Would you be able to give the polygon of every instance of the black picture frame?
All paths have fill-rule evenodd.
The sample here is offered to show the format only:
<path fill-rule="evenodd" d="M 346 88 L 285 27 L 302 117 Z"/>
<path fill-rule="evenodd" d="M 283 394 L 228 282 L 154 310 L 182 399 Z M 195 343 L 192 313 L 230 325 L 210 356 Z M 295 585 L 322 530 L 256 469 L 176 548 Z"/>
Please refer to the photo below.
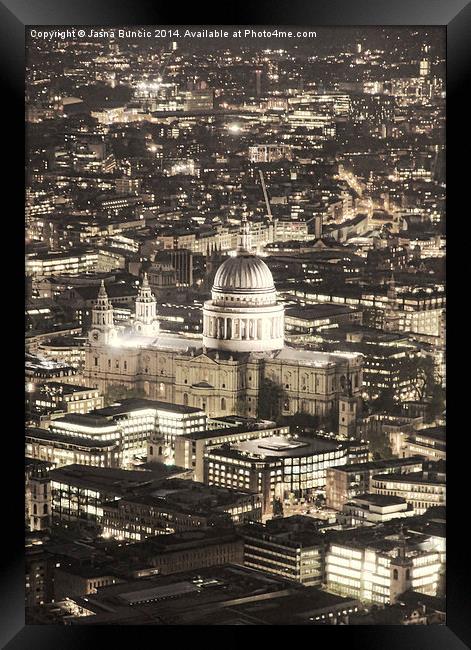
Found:
<path fill-rule="evenodd" d="M 35 25 L 61 26 L 70 25 L 180 25 L 183 18 L 186 25 L 270 25 L 337 26 L 396 25 L 447 26 L 447 133 L 448 165 L 463 146 L 461 126 L 468 122 L 463 93 L 470 68 L 471 7 L 467 0 L 338 0 L 309 2 L 305 0 L 259 0 L 251 6 L 235 0 L 216 13 L 210 5 L 177 6 L 155 0 L 4 0 L 0 4 L 0 40 L 4 101 L 11 113 L 6 119 L 8 135 L 14 135 L 8 153 L 10 178 L 6 187 L 13 204 L 11 215 L 4 215 L 4 223 L 11 237 L 19 236 L 17 252 L 14 256 L 11 277 L 17 278 L 23 232 L 24 196 L 24 162 L 20 144 L 24 135 L 24 83 L 25 27 Z M 11 476 L 4 480 L 4 550 L 1 556 L 4 563 L 0 585 L 0 641 L 3 647 L 13 650 L 21 648 L 63 648 L 114 643 L 110 637 L 118 634 L 121 642 L 141 647 L 146 643 L 184 643 L 188 640 L 214 643 L 213 630 L 181 628 L 177 631 L 159 627 L 157 640 L 154 627 L 136 629 L 93 626 L 25 626 L 24 613 L 23 533 L 24 529 L 23 482 L 22 463 L 24 448 L 21 436 L 22 399 L 19 408 L 14 410 L 14 426 L 4 428 L 4 436 L 11 435 L 11 441 L 5 444 Z M 464 649 L 471 640 L 468 583 L 461 565 L 465 563 L 466 549 L 460 523 L 449 509 L 447 532 L 448 536 L 447 593 L 447 626 L 336 627 L 336 631 L 318 627 L 308 633 L 316 636 L 308 643 L 318 643 L 334 637 L 353 647 L 361 646 L 365 648 Z M 460 480 L 464 473 L 466 460 L 458 445 L 450 440 L 449 502 L 466 500 L 467 491 L 462 492 Z M 460 193 L 466 182 L 461 170 L 448 174 L 448 211 L 458 210 Z M 13 326 L 9 323 L 9 338 L 18 333 L 18 346 L 23 346 L 21 325 Z M 230 640 L 238 642 L 251 631 L 238 629 L 230 632 Z M 12 370 L 12 381 L 18 379 L 18 396 L 24 382 L 20 363 L 18 373 Z M 19 287 L 17 298 L 19 302 L 18 314 L 22 314 L 23 292 Z M 226 632 L 215 643 L 226 643 Z M 298 629 L 287 632 L 297 638 Z M 10 156 L 17 159 L 10 167 Z"/>

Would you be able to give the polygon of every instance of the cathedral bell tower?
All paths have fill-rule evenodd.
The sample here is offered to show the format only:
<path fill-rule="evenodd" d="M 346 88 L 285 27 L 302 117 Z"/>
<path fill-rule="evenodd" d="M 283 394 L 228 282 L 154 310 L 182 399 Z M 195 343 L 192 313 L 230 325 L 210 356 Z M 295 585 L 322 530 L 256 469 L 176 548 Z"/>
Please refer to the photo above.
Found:
<path fill-rule="evenodd" d="M 159 322 L 157 318 L 157 304 L 155 296 L 152 293 L 148 280 L 147 273 L 144 273 L 143 280 L 138 293 L 135 304 L 135 317 L 133 326 L 135 331 L 146 336 L 157 336 L 159 333 Z"/>
<path fill-rule="evenodd" d="M 103 280 L 102 280 L 98 295 L 96 304 L 92 309 L 92 323 L 89 335 L 89 340 L 92 345 L 100 345 L 109 343 L 116 337 L 116 330 L 114 326 L 114 316 L 113 307 L 108 297 Z"/>

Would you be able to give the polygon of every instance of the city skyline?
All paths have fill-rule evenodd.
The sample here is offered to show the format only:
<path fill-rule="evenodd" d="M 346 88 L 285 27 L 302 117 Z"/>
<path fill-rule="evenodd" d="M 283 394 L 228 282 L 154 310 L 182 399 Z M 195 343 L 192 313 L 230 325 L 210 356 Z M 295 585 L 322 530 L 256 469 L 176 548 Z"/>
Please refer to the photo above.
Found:
<path fill-rule="evenodd" d="M 226 27 L 227 34 L 186 34 L 182 28 L 89 28 L 35 29 L 28 36 L 26 80 L 26 465 L 26 617 L 32 623 L 210 624 L 214 603 L 223 609 L 217 624 L 445 624 L 446 388 L 445 345 L 445 42 L 442 28 L 319 28 L 299 31 L 274 28 L 267 39 Z M 255 604 L 254 589 L 265 595 L 267 610 Z M 84 540 L 90 550 L 79 559 L 77 548 Z"/>

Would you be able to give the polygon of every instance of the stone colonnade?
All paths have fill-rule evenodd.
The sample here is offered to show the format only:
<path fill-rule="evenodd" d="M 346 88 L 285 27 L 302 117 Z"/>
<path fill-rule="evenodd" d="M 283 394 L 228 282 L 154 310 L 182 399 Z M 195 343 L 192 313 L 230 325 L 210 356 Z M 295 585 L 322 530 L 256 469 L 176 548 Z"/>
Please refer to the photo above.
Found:
<path fill-rule="evenodd" d="M 206 314 L 204 316 L 203 328 L 204 336 L 215 339 L 222 340 L 252 340 L 277 339 L 284 336 L 284 326 L 283 319 L 278 313 L 271 316 L 258 317 L 254 316 L 252 317 L 214 316 Z"/>

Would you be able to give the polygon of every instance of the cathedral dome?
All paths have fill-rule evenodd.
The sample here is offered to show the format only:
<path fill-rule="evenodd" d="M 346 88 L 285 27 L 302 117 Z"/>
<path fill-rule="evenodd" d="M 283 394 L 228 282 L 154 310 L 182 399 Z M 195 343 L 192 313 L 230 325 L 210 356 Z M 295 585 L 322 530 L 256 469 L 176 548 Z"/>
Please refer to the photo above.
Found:
<path fill-rule="evenodd" d="M 272 274 L 268 267 L 263 260 L 256 256 L 244 251 L 245 252 L 239 252 L 236 256 L 228 258 L 219 268 L 215 276 L 213 287 L 213 291 L 219 293 L 262 293 L 275 291 L 274 283 Z"/>
<path fill-rule="evenodd" d="M 210 300 L 205 301 L 203 309 L 203 344 L 206 348 L 236 352 L 269 352 L 282 349 L 284 341 L 284 306 L 277 303 L 276 291 L 271 271 L 262 259 L 250 253 L 250 235 L 248 221 L 244 218 L 241 225 L 240 239 L 235 256 L 229 258 L 222 263 L 215 275 Z"/>

